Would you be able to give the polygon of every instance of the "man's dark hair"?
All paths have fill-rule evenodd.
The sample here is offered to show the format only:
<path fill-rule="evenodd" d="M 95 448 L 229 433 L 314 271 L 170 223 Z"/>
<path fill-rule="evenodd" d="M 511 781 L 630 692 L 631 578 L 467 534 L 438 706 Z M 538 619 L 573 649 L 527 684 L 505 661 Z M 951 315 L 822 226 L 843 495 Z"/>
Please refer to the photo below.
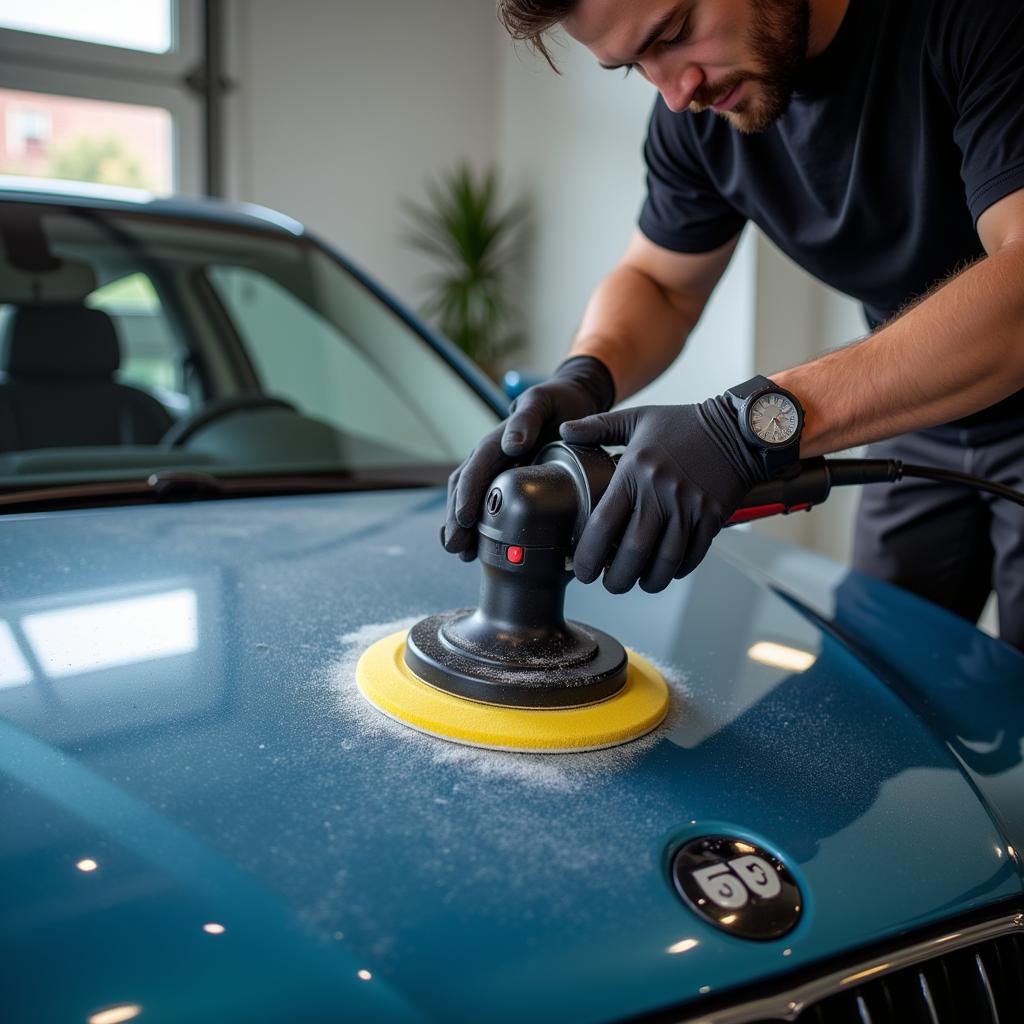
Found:
<path fill-rule="evenodd" d="M 514 40 L 526 42 L 530 48 L 542 56 L 557 74 L 558 70 L 544 41 L 544 36 L 549 30 L 568 16 L 576 4 L 576 0 L 498 0 L 497 10 L 499 19 Z"/>

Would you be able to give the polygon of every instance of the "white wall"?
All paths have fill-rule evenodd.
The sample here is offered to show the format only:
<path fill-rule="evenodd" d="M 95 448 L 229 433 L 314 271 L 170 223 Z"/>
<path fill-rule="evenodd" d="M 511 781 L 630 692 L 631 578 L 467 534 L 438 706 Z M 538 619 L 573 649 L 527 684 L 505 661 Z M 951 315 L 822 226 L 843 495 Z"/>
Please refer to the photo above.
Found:
<path fill-rule="evenodd" d="M 481 165 L 495 159 L 497 84 L 495 65 L 499 40 L 492 5 L 474 0 L 389 0 L 386 4 L 321 0 L 229 0 L 227 6 L 230 76 L 237 84 L 227 109 L 230 197 L 276 207 L 313 227 L 414 306 L 420 301 L 425 264 L 399 240 L 406 220 L 398 204 L 402 198 L 422 199 L 425 182 L 464 158 Z"/>

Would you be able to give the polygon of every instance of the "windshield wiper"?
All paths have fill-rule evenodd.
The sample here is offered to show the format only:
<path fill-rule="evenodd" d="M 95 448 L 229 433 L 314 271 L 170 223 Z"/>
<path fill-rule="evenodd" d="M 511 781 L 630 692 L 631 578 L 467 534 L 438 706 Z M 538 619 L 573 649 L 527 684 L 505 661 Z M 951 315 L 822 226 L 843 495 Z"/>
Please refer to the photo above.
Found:
<path fill-rule="evenodd" d="M 229 477 L 184 470 L 162 470 L 140 479 L 78 482 L 42 487 L 27 487 L 0 492 L 0 511 L 34 511 L 130 504 L 139 504 L 322 493 L 418 488 L 438 486 L 444 482 L 451 467 L 416 467 L 411 469 L 311 472 L 295 474 L 277 473 Z"/>

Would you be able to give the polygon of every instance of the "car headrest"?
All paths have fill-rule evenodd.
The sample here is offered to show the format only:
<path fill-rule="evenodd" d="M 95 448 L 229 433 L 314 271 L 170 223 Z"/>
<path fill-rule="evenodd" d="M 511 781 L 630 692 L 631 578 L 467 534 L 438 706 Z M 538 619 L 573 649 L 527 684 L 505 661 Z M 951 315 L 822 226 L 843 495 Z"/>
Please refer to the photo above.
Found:
<path fill-rule="evenodd" d="M 110 377 L 119 366 L 120 348 L 113 323 L 107 313 L 77 304 L 25 306 L 15 309 L 7 342 L 6 369 L 9 376 L 85 377 Z"/>

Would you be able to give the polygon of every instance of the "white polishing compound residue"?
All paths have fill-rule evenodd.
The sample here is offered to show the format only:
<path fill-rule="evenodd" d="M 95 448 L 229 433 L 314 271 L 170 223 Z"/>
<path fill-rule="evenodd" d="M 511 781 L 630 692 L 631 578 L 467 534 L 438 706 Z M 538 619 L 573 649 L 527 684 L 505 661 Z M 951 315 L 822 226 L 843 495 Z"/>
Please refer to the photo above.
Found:
<path fill-rule="evenodd" d="M 505 752 L 470 746 L 419 732 L 384 715 L 366 701 L 356 684 L 356 666 L 361 655 L 374 642 L 399 630 L 408 630 L 422 615 L 405 619 L 370 624 L 339 638 L 346 651 L 330 668 L 329 677 L 341 714 L 354 725 L 360 737 L 371 742 L 393 744 L 410 756 L 424 757 L 436 765 L 455 766 L 477 775 L 515 780 L 527 785 L 550 790 L 571 791 L 580 788 L 588 778 L 625 769 L 656 744 L 676 723 L 688 695 L 684 680 L 656 662 L 652 662 L 665 679 L 671 692 L 669 712 L 664 722 L 648 735 L 618 746 L 589 752 L 546 754 Z"/>

